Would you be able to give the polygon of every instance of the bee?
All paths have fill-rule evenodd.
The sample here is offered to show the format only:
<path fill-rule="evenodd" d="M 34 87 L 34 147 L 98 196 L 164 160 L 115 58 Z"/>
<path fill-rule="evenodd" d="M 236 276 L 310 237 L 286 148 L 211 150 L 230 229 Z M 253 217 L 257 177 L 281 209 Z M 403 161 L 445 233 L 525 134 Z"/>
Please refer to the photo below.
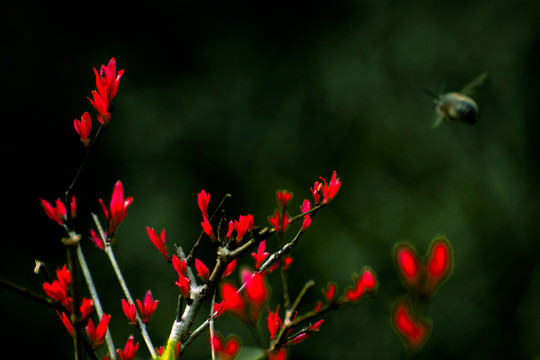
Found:
<path fill-rule="evenodd" d="M 435 108 L 437 115 L 433 127 L 437 127 L 442 123 L 443 119 L 448 122 L 459 121 L 473 125 L 476 121 L 476 118 L 479 110 L 476 102 L 470 97 L 474 92 L 487 78 L 487 74 L 485 71 L 463 89 L 459 92 L 451 92 L 438 96 L 427 90 L 425 91 L 435 99 Z"/>

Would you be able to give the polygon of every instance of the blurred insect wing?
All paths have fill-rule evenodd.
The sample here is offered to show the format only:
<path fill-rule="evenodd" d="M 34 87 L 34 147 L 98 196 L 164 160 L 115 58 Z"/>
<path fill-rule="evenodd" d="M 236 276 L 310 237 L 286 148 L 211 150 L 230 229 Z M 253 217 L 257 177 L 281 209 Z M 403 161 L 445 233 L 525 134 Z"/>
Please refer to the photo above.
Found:
<path fill-rule="evenodd" d="M 466 87 L 461 90 L 461 94 L 466 95 L 472 95 L 478 87 L 482 85 L 488 77 L 488 74 L 489 73 L 485 72 L 481 74 L 476 78 L 469 84 Z"/>

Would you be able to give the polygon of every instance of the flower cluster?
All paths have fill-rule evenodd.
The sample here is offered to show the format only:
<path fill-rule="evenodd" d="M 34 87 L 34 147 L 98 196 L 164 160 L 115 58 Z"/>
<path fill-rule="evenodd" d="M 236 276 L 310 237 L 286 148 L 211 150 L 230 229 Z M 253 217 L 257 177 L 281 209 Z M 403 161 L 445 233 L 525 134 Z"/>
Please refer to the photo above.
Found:
<path fill-rule="evenodd" d="M 148 290 L 142 302 L 138 299 L 136 299 L 137 306 L 141 315 L 141 321 L 146 325 L 154 312 L 158 304 L 159 300 L 153 300 L 153 298 L 150 290 Z M 130 303 L 127 300 L 123 299 L 121 301 L 123 310 L 130 323 L 137 325 L 137 311 L 134 304 Z"/>
<path fill-rule="evenodd" d="M 394 260 L 397 271 L 404 285 L 409 291 L 414 300 L 409 297 L 401 297 L 395 302 L 392 312 L 392 323 L 395 331 L 402 340 L 405 347 L 410 353 L 417 353 L 426 343 L 432 328 L 431 321 L 424 316 L 422 312 L 423 308 L 414 309 L 413 303 L 417 304 L 430 298 L 450 275 L 453 268 L 453 255 L 451 246 L 446 238 L 436 238 L 431 243 L 428 255 L 423 259 L 419 258 L 416 250 L 412 245 L 405 243 L 399 243 L 394 248 Z"/>
<path fill-rule="evenodd" d="M 103 126 L 107 126 L 110 122 L 112 117 L 111 112 L 111 101 L 117 95 L 119 82 L 125 70 L 117 71 L 115 58 L 111 58 L 107 66 L 102 64 L 99 72 L 94 68 L 96 80 L 96 90 L 91 91 L 92 97 L 88 97 L 89 101 L 97 112 L 97 116 L 98 120 Z M 91 143 L 90 137 L 92 126 L 92 121 L 89 112 L 84 112 L 80 120 L 74 119 L 74 127 L 81 140 L 85 147 L 90 147 Z"/>
<path fill-rule="evenodd" d="M 40 199 L 41 203 L 46 215 L 52 220 L 59 224 L 59 225 L 64 226 L 68 220 L 68 213 L 65 205 L 59 197 L 55 202 L 55 206 L 54 207 L 47 201 L 41 198 Z M 77 209 L 76 203 L 75 196 L 73 196 L 70 205 L 70 211 L 69 215 L 72 219 L 76 217 L 76 213 Z"/>
<path fill-rule="evenodd" d="M 43 288 L 46 294 L 51 298 L 59 302 L 65 308 L 68 313 L 72 313 L 72 298 L 67 296 L 68 291 L 71 280 L 71 275 L 65 264 L 61 269 L 57 269 L 56 274 L 58 278 L 51 283 L 44 283 Z M 105 335 L 110 317 L 110 315 L 104 315 L 96 328 L 92 320 L 88 318 L 88 323 L 85 329 L 92 348 L 96 349 L 104 343 L 105 339 Z M 83 298 L 80 308 L 81 319 L 87 319 L 90 315 L 93 309 L 93 300 L 85 298 Z M 57 312 L 62 322 L 70 334 L 74 337 L 74 331 L 72 321 L 64 312 Z"/>
<path fill-rule="evenodd" d="M 186 346 L 208 326 L 210 330 L 209 342 L 213 358 L 232 360 L 238 355 L 241 346 L 240 339 L 235 336 L 224 338 L 213 330 L 213 322 L 227 312 L 255 330 L 265 307 L 268 313 L 266 320 L 268 340 L 263 351 L 270 360 L 284 360 L 288 355 L 288 346 L 303 342 L 313 333 L 320 330 L 325 320 L 319 318 L 323 313 L 360 300 L 376 291 L 379 283 L 372 269 L 364 268 L 360 276 L 355 276 L 353 285 L 345 289 L 342 296 L 336 297 L 337 285 L 331 282 L 323 293 L 326 305 L 319 301 L 313 310 L 299 315 L 298 307 L 313 281 L 308 282 L 295 301 L 291 301 L 287 286 L 288 269 L 293 259 L 288 253 L 296 246 L 300 237 L 310 227 L 314 214 L 334 199 L 342 186 L 335 170 L 329 182 L 321 177 L 310 190 L 314 200 L 304 199 L 299 207 L 301 214 L 291 217 L 288 212 L 294 194 L 286 190 L 276 191 L 277 208 L 268 219 L 272 228 L 259 229 L 254 223 L 253 214 L 240 215 L 236 218 L 227 218 L 223 210 L 219 221 L 214 218 L 223 203 L 210 215 L 208 209 L 211 196 L 203 189 L 197 195 L 197 201 L 202 217 L 201 226 L 203 231 L 186 258 L 181 247 L 170 257 L 166 244 L 165 228 L 159 232 L 146 226 L 146 233 L 152 244 L 177 273 L 178 279 L 175 283 L 180 293 L 176 320 L 166 347 L 154 348 L 146 331 L 146 326 L 156 310 L 159 301 L 154 299 L 149 289 L 142 300 L 132 300 L 110 246 L 114 241 L 119 226 L 124 220 L 134 198 L 125 196 L 122 182 L 116 181 L 109 204 L 99 199 L 107 225 L 103 231 L 98 219 L 94 217 L 99 233 L 91 229 L 90 238 L 96 246 L 107 254 L 128 300 L 121 299 L 122 309 L 129 322 L 140 330 L 153 358 L 162 357 L 166 359 L 179 358 Z M 65 266 L 57 271 L 57 279 L 42 286 L 46 294 L 67 310 L 58 314 L 65 327 L 75 339 L 76 353 L 80 353 L 82 349 L 78 343 L 82 329 L 81 319 L 88 320 L 85 331 L 86 350 L 98 348 L 104 344 L 111 315 L 100 314 L 101 320 L 95 325 L 90 316 L 94 301 L 83 298 L 73 314 L 74 298 L 79 299 L 81 294 L 69 294 L 80 286 L 70 286 L 71 275 Z M 88 153 L 100 132 L 111 123 L 111 102 L 116 95 L 124 70 L 117 71 L 116 61 L 112 57 L 108 64 L 94 70 L 96 87 L 88 98 L 101 124 L 95 136 L 91 138 L 92 122 L 90 113 L 84 112 L 80 118 L 74 120 L 74 127 Z M 425 266 L 431 277 L 417 274 L 425 268 L 409 259 L 411 264 L 405 271 L 410 286 L 425 292 L 433 292 L 437 285 L 437 279 L 443 278 L 449 271 L 444 265 L 438 266 L 444 257 L 437 247 L 434 251 L 435 265 L 432 260 Z M 46 215 L 67 230 L 73 243 L 78 246 L 80 237 L 72 228 L 71 220 L 76 216 L 77 207 L 73 195 L 69 211 L 60 198 L 52 205 L 44 199 L 40 200 Z M 269 301 L 271 292 L 269 277 L 277 268 L 282 280 L 283 303 L 271 307 L 276 311 L 270 311 Z M 221 302 L 212 301 L 214 308 L 205 322 L 195 330 L 191 328 L 203 301 L 218 293 L 221 297 Z M 212 268 L 195 254 L 206 235 L 216 249 L 216 258 Z M 254 269 L 246 267 L 240 269 L 240 287 L 234 281 L 224 280 L 236 270 L 238 260 L 251 253 L 254 263 Z M 124 347 L 115 351 L 121 360 L 133 360 L 139 346 L 130 335 Z M 398 323 L 408 324 L 408 331 L 416 334 L 419 327 L 410 317 L 407 306 L 401 306 L 397 312 Z M 291 241 L 286 238 L 297 219 L 303 223 Z M 78 177 L 80 170 L 66 193 L 66 202 Z M 270 237 L 275 234 L 279 237 L 278 250 Z M 72 256 L 82 248 L 70 246 Z M 80 265 L 70 257 L 70 264 Z M 114 347 L 108 349 L 114 356 Z M 96 308 L 101 309 L 96 298 Z"/>

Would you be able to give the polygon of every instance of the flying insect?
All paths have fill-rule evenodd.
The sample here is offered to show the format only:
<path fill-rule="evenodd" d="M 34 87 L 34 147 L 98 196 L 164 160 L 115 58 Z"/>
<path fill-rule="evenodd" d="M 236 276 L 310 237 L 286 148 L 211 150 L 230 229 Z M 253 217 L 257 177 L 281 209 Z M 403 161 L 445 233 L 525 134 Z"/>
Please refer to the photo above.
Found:
<path fill-rule="evenodd" d="M 444 120 L 448 122 L 464 122 L 472 125 L 476 122 L 476 118 L 479 110 L 476 102 L 470 97 L 474 92 L 487 78 L 487 74 L 485 71 L 459 92 L 451 92 L 438 96 L 427 90 L 425 91 L 435 99 L 435 109 L 437 115 L 433 127 L 438 127 L 442 122 Z"/>

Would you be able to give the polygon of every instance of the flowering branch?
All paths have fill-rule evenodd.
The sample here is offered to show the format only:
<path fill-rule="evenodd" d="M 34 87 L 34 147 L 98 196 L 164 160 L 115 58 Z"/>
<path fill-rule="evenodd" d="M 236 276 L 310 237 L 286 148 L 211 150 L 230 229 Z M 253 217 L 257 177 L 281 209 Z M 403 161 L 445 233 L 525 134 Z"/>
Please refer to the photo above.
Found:
<path fill-rule="evenodd" d="M 79 260 L 80 265 L 92 298 L 99 318 L 101 318 L 105 315 L 100 301 L 88 266 L 83 254 L 81 247 L 79 245 L 77 253 Z M 109 328 L 107 327 L 106 333 L 105 337 L 107 346 L 112 360 L 116 360 L 116 356 L 115 349 L 112 337 Z"/>
<path fill-rule="evenodd" d="M 104 242 L 104 250 L 108 257 L 114 270 L 121 287 L 128 301 L 133 304 L 134 302 L 117 262 L 112 249 L 112 246 L 105 241 L 106 238 L 98 218 L 96 214 L 92 214 L 93 219 L 97 227 L 101 237 Z M 144 339 L 148 349 L 153 359 L 157 358 L 158 356 L 153 345 L 146 329 L 146 324 L 142 321 L 138 312 L 136 312 L 136 319 L 137 319 L 140 331 Z"/>

